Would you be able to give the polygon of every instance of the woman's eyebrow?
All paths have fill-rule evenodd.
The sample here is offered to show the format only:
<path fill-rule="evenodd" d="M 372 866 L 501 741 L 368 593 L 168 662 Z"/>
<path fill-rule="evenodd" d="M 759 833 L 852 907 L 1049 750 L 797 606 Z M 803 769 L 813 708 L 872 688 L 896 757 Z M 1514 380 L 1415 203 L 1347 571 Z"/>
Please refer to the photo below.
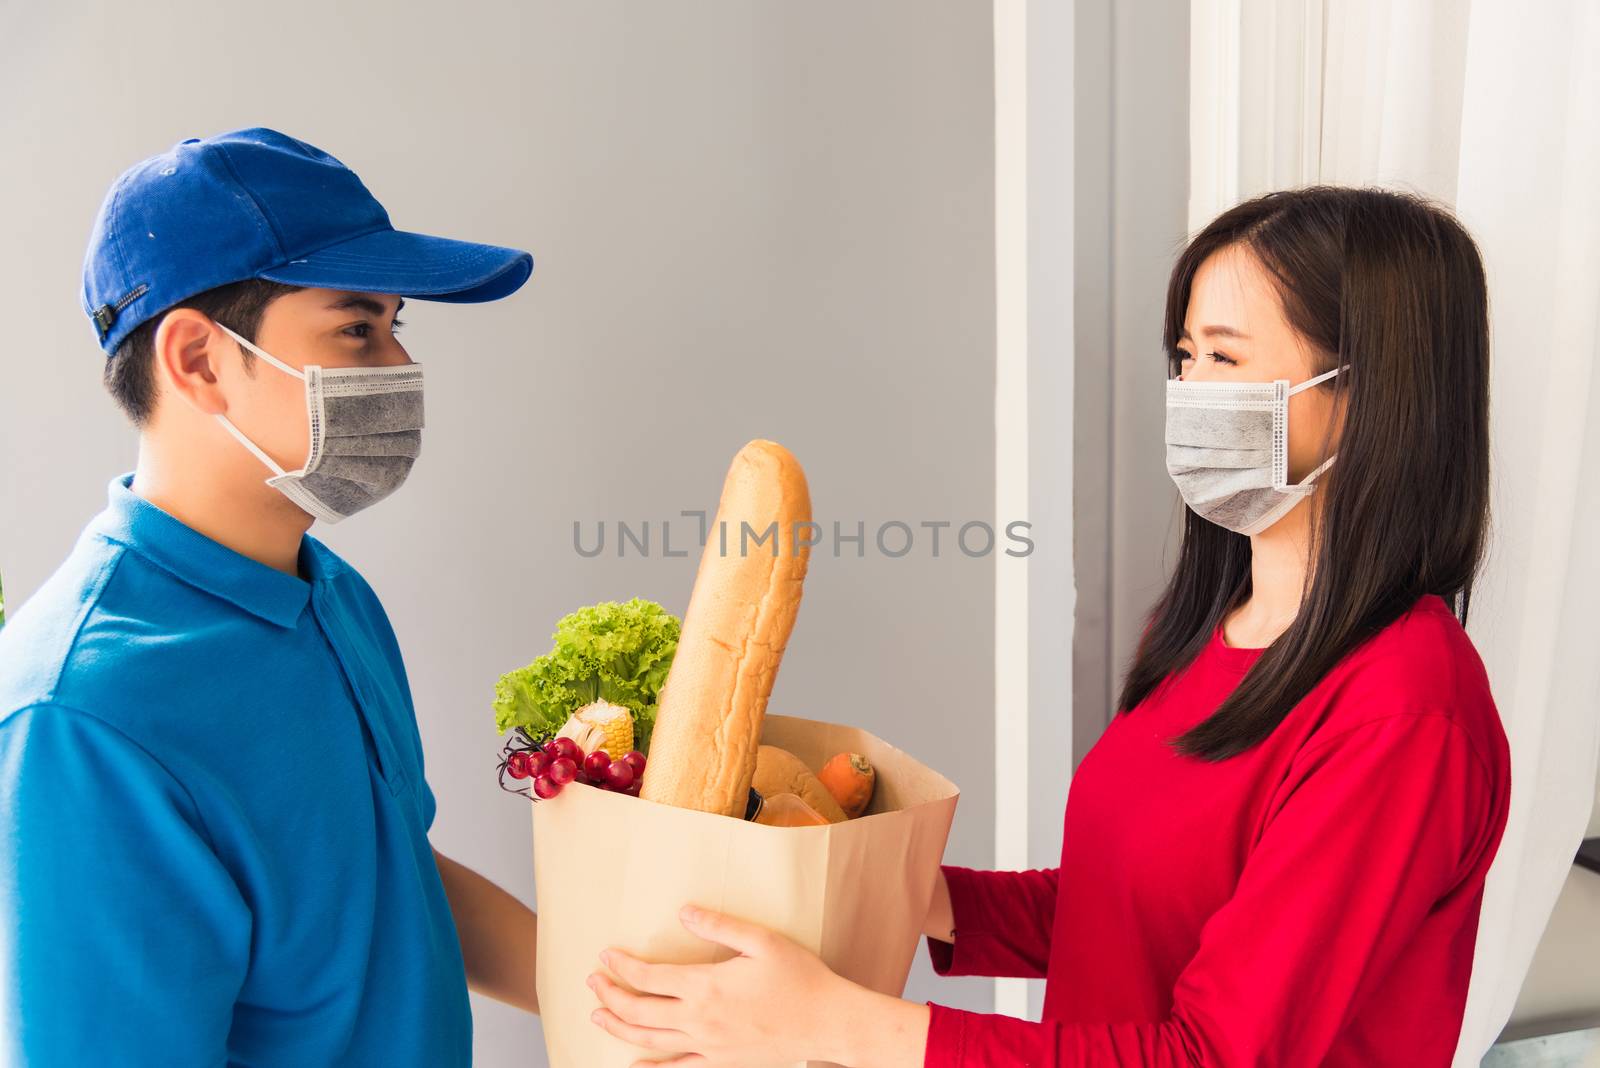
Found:
<path fill-rule="evenodd" d="M 1215 336 L 1248 340 L 1250 336 L 1233 327 L 1226 325 L 1214 325 L 1212 326 L 1203 326 L 1199 328 L 1201 332 Z M 1187 328 L 1183 328 L 1180 335 L 1181 339 L 1188 340 L 1193 340 Z"/>

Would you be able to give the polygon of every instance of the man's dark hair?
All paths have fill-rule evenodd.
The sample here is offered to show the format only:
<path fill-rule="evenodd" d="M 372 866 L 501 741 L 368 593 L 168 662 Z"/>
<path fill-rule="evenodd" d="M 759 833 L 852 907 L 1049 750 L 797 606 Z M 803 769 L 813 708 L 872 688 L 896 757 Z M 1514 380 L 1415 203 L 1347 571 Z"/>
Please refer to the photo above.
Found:
<path fill-rule="evenodd" d="M 131 331 L 105 363 L 103 381 L 115 401 L 136 427 L 144 427 L 153 410 L 157 389 L 157 379 L 154 363 L 154 341 L 157 328 L 167 312 L 181 307 L 194 309 L 223 324 L 254 343 L 266 307 L 278 297 L 298 291 L 304 287 L 251 278 L 213 288 L 180 301 L 147 320 Z M 255 358 L 253 353 L 241 347 L 245 369 L 249 370 Z"/>

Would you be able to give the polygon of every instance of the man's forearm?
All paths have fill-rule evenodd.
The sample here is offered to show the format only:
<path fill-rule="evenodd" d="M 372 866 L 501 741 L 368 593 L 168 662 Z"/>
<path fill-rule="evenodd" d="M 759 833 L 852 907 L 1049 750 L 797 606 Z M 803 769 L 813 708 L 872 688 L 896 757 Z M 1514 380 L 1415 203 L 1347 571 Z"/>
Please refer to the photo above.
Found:
<path fill-rule="evenodd" d="M 434 850 L 434 855 L 451 908 L 459 938 L 470 989 L 535 1013 L 539 1011 L 535 983 L 536 915 L 511 894 L 479 874 Z"/>

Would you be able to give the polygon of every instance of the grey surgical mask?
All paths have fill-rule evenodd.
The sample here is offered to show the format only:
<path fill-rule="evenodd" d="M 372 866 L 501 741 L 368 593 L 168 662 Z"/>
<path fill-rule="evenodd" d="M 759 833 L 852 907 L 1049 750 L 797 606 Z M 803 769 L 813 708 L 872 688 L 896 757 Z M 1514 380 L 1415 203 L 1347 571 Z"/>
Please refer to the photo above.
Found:
<path fill-rule="evenodd" d="M 1314 479 L 1334 462 L 1333 454 L 1296 485 L 1287 483 L 1288 397 L 1339 373 L 1340 367 L 1293 386 L 1285 379 L 1268 382 L 1197 382 L 1174 379 L 1167 381 L 1165 442 L 1167 468 L 1186 504 L 1201 517 L 1240 534 L 1253 535 L 1268 528 L 1314 490 Z"/>
<path fill-rule="evenodd" d="M 231 337 L 277 369 L 303 379 L 311 434 L 307 460 L 299 470 L 287 472 L 221 413 L 215 415 L 225 428 L 275 473 L 267 482 L 312 516 L 332 524 L 388 496 L 404 482 L 419 451 L 423 418 L 422 368 L 417 362 L 394 366 L 325 368 L 310 364 L 300 371 L 262 350 L 225 325 L 218 323 Z"/>

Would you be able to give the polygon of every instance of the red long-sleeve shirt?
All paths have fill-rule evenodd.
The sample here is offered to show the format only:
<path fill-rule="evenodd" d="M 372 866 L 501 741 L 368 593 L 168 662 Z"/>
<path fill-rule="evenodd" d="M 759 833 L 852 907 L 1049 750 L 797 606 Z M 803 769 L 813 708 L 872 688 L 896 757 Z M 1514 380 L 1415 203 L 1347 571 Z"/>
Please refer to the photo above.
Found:
<path fill-rule="evenodd" d="M 1070 785 L 1059 868 L 1000 873 L 946 866 L 954 914 L 955 942 L 927 942 L 938 974 L 1021 976 L 1047 980 L 1041 1023 L 932 1004 L 925 1068 L 1172 1066 L 1211 1068 L 1449 1066 L 1455 1051 L 1465 1003 L 1486 873 L 1506 825 L 1510 787 L 1509 749 L 1480 658 L 1443 599 L 1429 594 L 1389 627 L 1344 658 L 1259 746 L 1219 764 L 1180 756 L 1163 743 L 1210 715 L 1262 651 L 1226 646 L 1219 627 L 1197 659 L 1111 725 L 1085 757 Z"/>

